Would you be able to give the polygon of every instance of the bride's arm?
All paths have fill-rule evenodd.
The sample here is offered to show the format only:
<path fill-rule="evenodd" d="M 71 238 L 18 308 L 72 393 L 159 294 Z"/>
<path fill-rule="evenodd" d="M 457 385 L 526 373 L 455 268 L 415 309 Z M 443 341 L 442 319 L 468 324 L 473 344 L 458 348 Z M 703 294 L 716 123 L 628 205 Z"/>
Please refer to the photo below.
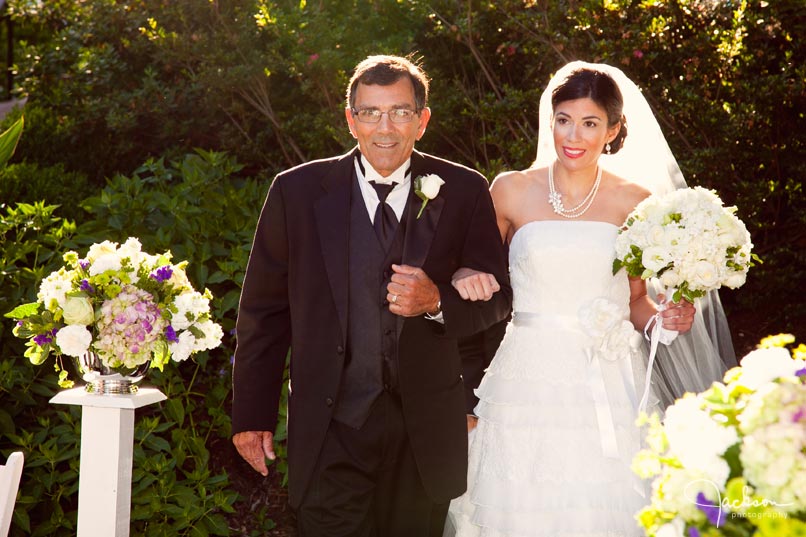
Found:
<path fill-rule="evenodd" d="M 493 275 L 475 270 L 468 267 L 461 267 L 453 275 L 451 283 L 463 299 L 473 301 L 488 301 L 500 287 Z M 520 172 L 505 172 L 497 177 L 490 186 L 490 191 L 496 213 L 496 219 L 502 241 L 510 242 L 512 226 L 508 216 L 509 208 L 513 194 L 513 182 L 510 176 Z"/>
<path fill-rule="evenodd" d="M 466 267 L 460 267 L 453 275 L 451 282 L 452 285 L 464 300 L 477 301 L 487 301 L 491 299 L 494 293 L 500 290 L 500 286 L 493 274 L 485 273 Z"/>
<path fill-rule="evenodd" d="M 630 320 L 638 331 L 644 331 L 648 321 L 658 312 L 658 306 L 648 297 L 645 281 L 639 278 L 630 277 Z M 694 320 L 695 308 L 693 304 L 684 299 L 680 303 L 669 302 L 665 303 L 665 309 L 661 312 L 662 324 L 663 328 L 683 333 L 690 330 Z M 664 295 L 658 295 L 659 300 L 665 300 Z"/>

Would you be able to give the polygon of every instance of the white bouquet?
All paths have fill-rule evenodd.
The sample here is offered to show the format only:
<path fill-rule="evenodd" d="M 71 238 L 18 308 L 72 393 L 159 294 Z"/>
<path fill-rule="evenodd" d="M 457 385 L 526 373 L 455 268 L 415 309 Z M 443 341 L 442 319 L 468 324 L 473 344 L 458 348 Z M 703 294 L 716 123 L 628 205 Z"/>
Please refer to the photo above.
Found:
<path fill-rule="evenodd" d="M 682 296 L 690 301 L 722 286 L 737 288 L 744 284 L 748 270 L 752 263 L 750 236 L 744 224 L 736 215 L 736 207 L 725 207 L 716 193 L 701 187 L 679 189 L 662 196 L 653 195 L 638 204 L 628 218 L 616 241 L 616 257 L 613 267 L 614 274 L 624 266 L 630 276 L 643 278 L 658 278 L 664 287 L 674 290 L 671 299 L 678 302 Z"/>
<path fill-rule="evenodd" d="M 777 346 L 793 342 L 794 336 L 783 334 L 764 339 L 759 348 L 741 359 L 741 366 L 727 371 L 723 383 L 714 383 L 711 388 L 697 395 L 687 394 L 668 409 L 662 425 L 657 415 L 642 418 L 644 424 L 648 423 L 647 448 L 638 453 L 633 462 L 633 470 L 642 478 L 653 478 L 651 503 L 636 515 L 647 536 L 668 537 L 765 537 L 806 535 L 806 360 L 806 347 L 802 344 L 793 351 Z"/>
<path fill-rule="evenodd" d="M 170 252 L 154 255 L 143 252 L 138 238 L 130 238 L 122 245 L 108 241 L 92 245 L 83 259 L 73 250 L 63 255 L 66 265 L 43 279 L 36 302 L 19 306 L 5 316 L 17 320 L 13 335 L 28 339 L 25 355 L 35 366 L 43 363 L 51 353 L 79 358 L 86 353 L 96 353 L 104 365 L 110 368 L 131 369 L 150 361 L 150 366 L 162 369 L 169 359 L 181 361 L 200 351 L 212 349 L 220 345 L 223 334 L 222 327 L 211 320 L 209 302 L 213 295 L 207 290 L 202 294 L 194 290 L 185 272 L 186 262 L 172 264 Z M 57 362 L 61 385 L 70 386 L 65 369 Z"/>

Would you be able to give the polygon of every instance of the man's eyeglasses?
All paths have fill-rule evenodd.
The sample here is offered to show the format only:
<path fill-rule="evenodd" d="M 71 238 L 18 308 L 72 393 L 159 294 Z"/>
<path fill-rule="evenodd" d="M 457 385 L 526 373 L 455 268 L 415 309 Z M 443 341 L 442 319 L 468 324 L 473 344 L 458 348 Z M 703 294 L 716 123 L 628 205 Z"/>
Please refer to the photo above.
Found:
<path fill-rule="evenodd" d="M 378 109 L 370 108 L 358 110 L 352 107 L 351 112 L 360 122 L 367 123 L 376 123 L 380 122 L 382 116 L 386 114 L 392 123 L 407 123 L 412 121 L 413 117 L 420 112 L 404 108 L 394 108 L 384 113 Z"/>

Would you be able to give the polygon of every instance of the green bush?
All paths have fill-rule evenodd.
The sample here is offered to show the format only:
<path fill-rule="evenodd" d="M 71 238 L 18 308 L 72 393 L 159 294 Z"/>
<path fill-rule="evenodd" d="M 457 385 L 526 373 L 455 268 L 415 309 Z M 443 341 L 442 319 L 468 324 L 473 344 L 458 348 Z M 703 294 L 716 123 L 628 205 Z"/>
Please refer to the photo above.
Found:
<path fill-rule="evenodd" d="M 48 205 L 59 205 L 61 213 L 68 215 L 76 215 L 81 210 L 80 202 L 96 190 L 89 184 L 85 175 L 81 172 L 67 171 L 62 163 L 51 166 L 40 166 L 37 162 L 30 163 L 22 162 L 12 164 L 0 169 L 0 199 L 5 200 L 8 205 L 20 202 L 27 202 L 42 201 Z"/>

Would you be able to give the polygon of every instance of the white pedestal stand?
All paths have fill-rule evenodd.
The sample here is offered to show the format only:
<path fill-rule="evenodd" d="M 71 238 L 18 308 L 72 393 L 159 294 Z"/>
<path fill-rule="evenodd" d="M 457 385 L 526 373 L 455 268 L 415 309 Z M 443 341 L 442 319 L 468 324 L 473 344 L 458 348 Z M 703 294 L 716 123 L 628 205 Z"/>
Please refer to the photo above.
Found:
<path fill-rule="evenodd" d="M 131 496 L 131 486 L 133 458 L 134 409 L 167 399 L 165 395 L 155 388 L 141 388 L 135 395 L 100 395 L 87 393 L 83 387 L 62 391 L 49 401 L 56 404 L 70 404 L 82 406 L 82 423 L 79 480 L 78 518 L 77 537 L 128 537 L 130 532 Z"/>

